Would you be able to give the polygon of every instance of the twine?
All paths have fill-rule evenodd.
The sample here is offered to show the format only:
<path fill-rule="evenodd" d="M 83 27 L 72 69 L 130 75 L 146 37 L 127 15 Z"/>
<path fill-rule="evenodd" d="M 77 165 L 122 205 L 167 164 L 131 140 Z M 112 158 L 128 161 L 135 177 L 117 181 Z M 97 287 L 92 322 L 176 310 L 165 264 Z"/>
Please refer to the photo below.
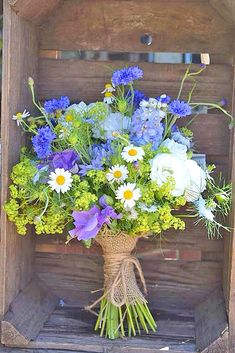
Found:
<path fill-rule="evenodd" d="M 133 238 L 122 232 L 114 234 L 106 227 L 96 238 L 96 240 L 101 246 L 103 250 L 104 264 L 104 294 L 91 305 L 86 307 L 86 310 L 93 311 L 92 310 L 101 300 L 105 298 L 115 306 L 120 307 L 124 304 L 132 304 L 138 301 L 146 304 L 146 300 L 144 297 L 137 284 L 134 270 L 137 269 L 145 294 L 147 293 L 146 285 L 143 273 L 138 259 L 130 254 L 134 248 L 137 242 L 137 238 Z"/>

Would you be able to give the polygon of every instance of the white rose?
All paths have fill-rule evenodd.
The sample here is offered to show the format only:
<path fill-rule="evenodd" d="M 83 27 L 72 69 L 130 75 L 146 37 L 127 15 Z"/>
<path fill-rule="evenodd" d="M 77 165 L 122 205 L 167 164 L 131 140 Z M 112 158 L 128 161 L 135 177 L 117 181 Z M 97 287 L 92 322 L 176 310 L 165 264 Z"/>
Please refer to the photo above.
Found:
<path fill-rule="evenodd" d="M 161 145 L 162 146 L 167 147 L 171 153 L 181 159 L 186 160 L 187 158 L 187 147 L 184 145 L 176 142 L 172 139 L 167 138 Z"/>
<path fill-rule="evenodd" d="M 184 194 L 186 187 L 190 184 L 190 180 L 188 170 L 185 165 L 185 161 L 177 157 L 177 156 L 166 153 L 162 153 L 164 154 L 159 154 L 155 156 L 151 162 L 151 171 L 150 176 L 151 180 L 155 181 L 159 186 L 163 185 L 168 179 L 170 176 L 175 182 L 175 186 L 172 192 L 172 196 L 180 196 Z"/>
<path fill-rule="evenodd" d="M 206 188 L 206 174 L 203 170 L 195 161 L 191 160 L 186 160 L 185 165 L 188 171 L 188 175 L 190 180 L 189 184 L 186 188 L 185 193 L 185 197 L 188 202 L 193 202 L 199 199 L 200 195 Z"/>

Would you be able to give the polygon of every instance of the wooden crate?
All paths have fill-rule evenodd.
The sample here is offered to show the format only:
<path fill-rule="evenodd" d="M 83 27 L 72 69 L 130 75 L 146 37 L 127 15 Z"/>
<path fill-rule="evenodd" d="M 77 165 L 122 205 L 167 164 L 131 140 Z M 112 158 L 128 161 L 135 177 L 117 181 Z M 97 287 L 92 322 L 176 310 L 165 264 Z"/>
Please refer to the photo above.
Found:
<path fill-rule="evenodd" d="M 36 237 L 33 233 L 25 237 L 20 237 L 2 211 L 1 219 L 0 258 L 0 308 L 2 352 L 68 352 L 134 352 L 145 353 L 166 351 L 178 353 L 194 352 L 198 350 L 205 352 L 235 353 L 235 274 L 234 233 L 226 234 L 223 240 L 208 241 L 205 230 L 188 221 L 186 233 L 172 232 L 166 236 L 168 240 L 151 242 L 143 240 L 138 244 L 137 255 L 141 261 L 148 286 L 150 306 L 158 322 L 158 333 L 112 342 L 98 337 L 91 329 L 95 318 L 81 308 L 96 297 L 89 292 L 102 286 L 102 261 L 99 248 L 85 249 L 77 243 L 66 246 L 62 237 Z M 122 66 L 123 62 L 117 61 L 104 62 L 92 60 L 62 59 L 62 51 L 94 50 L 98 51 L 144 53 L 153 52 L 210 53 L 213 62 L 198 79 L 199 85 L 195 92 L 195 99 L 206 102 L 227 98 L 232 111 L 234 111 L 234 66 L 235 5 L 230 0 L 141 0 L 40 0 L 4 0 L 4 46 L 2 100 L 2 204 L 7 198 L 10 169 L 17 161 L 23 140 L 21 133 L 11 118 L 16 111 L 32 108 L 27 82 L 29 75 L 34 78 L 39 98 L 45 99 L 63 94 L 75 99 L 90 101 L 100 98 L 104 83 L 110 76 L 110 68 Z M 229 132 L 226 120 L 220 113 L 199 116 L 193 126 L 199 152 L 207 154 L 207 160 L 216 164 L 219 169 L 235 180 L 233 134 Z M 144 80 L 138 84 L 147 94 L 155 96 L 163 92 L 173 95 L 177 92 L 180 80 L 186 68 L 185 64 L 166 64 L 138 63 L 145 71 Z M 146 46 L 140 42 L 140 37 L 146 33 L 151 34 L 153 41 L 152 45 Z"/>

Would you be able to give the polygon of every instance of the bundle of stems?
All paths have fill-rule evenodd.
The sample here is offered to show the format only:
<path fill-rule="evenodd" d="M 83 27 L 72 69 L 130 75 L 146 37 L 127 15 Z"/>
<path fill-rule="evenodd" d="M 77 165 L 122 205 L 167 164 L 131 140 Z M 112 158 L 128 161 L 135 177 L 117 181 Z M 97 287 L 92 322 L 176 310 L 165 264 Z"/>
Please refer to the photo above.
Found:
<path fill-rule="evenodd" d="M 100 330 L 100 336 L 105 337 L 111 339 L 115 339 L 119 337 L 132 336 L 136 336 L 136 334 L 140 334 L 142 329 L 148 333 L 150 329 L 155 332 L 157 327 L 156 323 L 150 311 L 146 302 L 136 301 L 133 303 L 126 303 L 120 307 L 116 306 L 109 301 L 104 297 L 101 301 L 99 314 L 95 326 L 95 331 Z"/>

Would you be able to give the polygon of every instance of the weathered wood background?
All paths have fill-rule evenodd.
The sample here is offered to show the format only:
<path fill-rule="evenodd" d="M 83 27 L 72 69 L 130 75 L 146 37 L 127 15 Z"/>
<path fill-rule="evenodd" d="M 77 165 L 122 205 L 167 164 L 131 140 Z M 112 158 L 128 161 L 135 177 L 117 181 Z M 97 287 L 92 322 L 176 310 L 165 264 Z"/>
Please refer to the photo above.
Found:
<path fill-rule="evenodd" d="M 17 160 L 22 140 L 18 129 L 11 119 L 15 112 L 31 107 L 27 86 L 28 75 L 35 77 L 38 97 L 42 100 L 67 94 L 73 100 L 93 101 L 102 98 L 101 92 L 105 83 L 109 80 L 112 69 L 124 65 L 121 61 L 110 62 L 70 60 L 61 59 L 60 51 L 98 50 L 116 52 L 146 53 L 151 52 L 210 53 L 212 64 L 197 78 L 198 86 L 195 91 L 194 100 L 198 102 L 218 101 L 224 97 L 228 100 L 228 108 L 234 110 L 234 6 L 230 0 L 170 0 L 164 3 L 159 0 L 109 0 L 42 0 L 38 2 L 31 0 L 11 0 L 12 10 L 8 4 L 8 0 L 4 0 L 5 10 L 2 127 L 3 160 L 2 165 L 2 203 L 6 200 L 10 169 Z M 88 250 L 75 242 L 65 246 L 63 236 L 37 237 L 32 234 L 25 239 L 19 238 L 13 226 L 2 212 L 0 248 L 0 316 L 6 312 L 19 291 L 24 290 L 12 304 L 18 303 L 20 297 L 27 298 L 27 285 L 36 275 L 41 278 L 45 286 L 65 302 L 65 307 L 55 310 L 35 340 L 28 344 L 36 352 L 36 348 L 55 349 L 81 350 L 102 352 L 106 349 L 115 352 L 158 352 L 168 341 L 171 352 L 194 351 L 194 310 L 215 288 L 224 286 L 230 323 L 230 341 L 231 353 L 235 343 L 234 294 L 234 257 L 231 250 L 234 246 L 234 239 L 225 235 L 225 240 L 208 240 L 205 230 L 189 221 L 185 232 L 169 232 L 163 235 L 161 240 L 140 241 L 136 251 L 143 267 L 149 292 L 148 298 L 154 314 L 159 316 L 159 333 L 155 336 L 144 337 L 135 343 L 124 343 L 116 346 L 109 343 L 104 347 L 104 341 L 98 342 L 91 332 L 92 319 L 84 314 L 79 308 L 95 299 L 97 295 L 90 292 L 103 286 L 102 259 L 98 246 Z M 217 164 L 217 169 L 229 177 L 231 166 L 229 159 L 229 148 L 232 152 L 227 119 L 216 111 L 209 114 L 201 114 L 193 124 L 196 152 L 207 154 L 207 162 Z M 150 96 L 166 93 L 174 97 L 178 92 L 180 80 L 186 68 L 184 64 L 167 64 L 139 63 L 146 73 L 144 79 L 136 86 Z M 9 322 L 16 323 L 29 341 L 36 335 L 35 327 L 39 327 L 44 321 L 37 323 L 33 318 L 31 323 L 35 328 L 31 330 L 12 314 Z M 143 45 L 139 40 L 144 33 L 151 34 L 153 41 L 150 46 Z M 30 303 L 31 310 L 36 312 L 40 306 L 38 302 Z M 209 325 L 213 321 L 208 304 L 201 304 L 208 308 Z M 6 329 L 3 336 L 7 340 L 12 340 Z M 183 98 L 191 84 L 186 82 Z M 212 342 L 214 338 L 207 336 L 205 342 Z M 225 348 L 214 352 L 226 353 Z M 187 346 L 181 346 L 182 341 L 188 342 Z M 217 331 L 222 326 L 216 324 Z M 81 331 L 80 339 L 76 331 Z"/>

